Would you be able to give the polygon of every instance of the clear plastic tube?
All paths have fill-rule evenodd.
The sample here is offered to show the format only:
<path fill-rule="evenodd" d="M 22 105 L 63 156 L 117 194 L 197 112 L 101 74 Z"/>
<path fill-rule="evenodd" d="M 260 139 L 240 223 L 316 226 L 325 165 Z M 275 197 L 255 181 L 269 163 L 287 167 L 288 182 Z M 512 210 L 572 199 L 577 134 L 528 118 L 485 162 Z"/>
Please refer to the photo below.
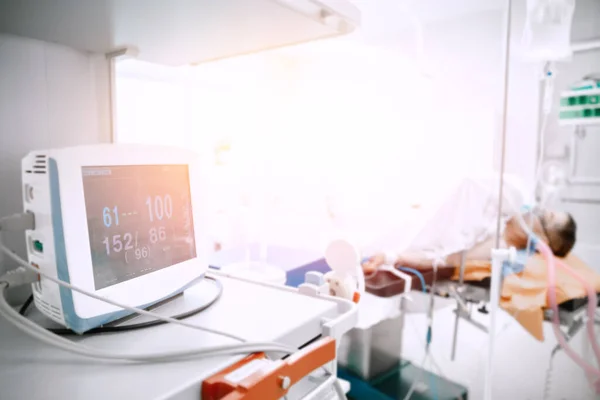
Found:
<path fill-rule="evenodd" d="M 597 360 L 600 362 L 600 348 L 595 337 L 594 322 L 597 300 L 597 296 L 594 289 L 578 274 L 563 262 L 555 258 L 550 249 L 545 243 L 540 241 L 538 242 L 537 247 L 546 260 L 548 273 L 548 283 L 549 287 L 548 296 L 552 313 L 553 331 L 560 345 L 568 356 L 589 374 L 595 377 L 593 385 L 596 393 L 600 393 L 600 370 L 588 363 L 570 347 L 560 329 L 560 325 L 556 295 L 556 266 L 558 266 L 582 284 L 586 289 L 588 297 L 588 318 L 587 329 L 589 338 Z"/>
<path fill-rule="evenodd" d="M 587 330 L 588 336 L 599 366 L 600 364 L 600 347 L 596 338 L 594 328 L 594 322 L 596 313 L 597 295 L 593 287 L 571 268 L 560 260 L 557 260 L 548 245 L 541 241 L 528 225 L 525 221 L 521 213 L 516 213 L 515 217 L 523 230 L 532 238 L 536 241 L 536 247 L 544 257 L 547 263 L 548 275 L 548 295 L 550 304 L 553 314 L 553 330 L 559 344 L 572 359 L 589 374 L 593 375 L 597 378 L 594 384 L 595 393 L 600 393 L 600 370 L 586 362 L 569 346 L 560 330 L 560 325 L 556 295 L 556 277 L 555 273 L 557 265 L 583 285 L 588 296 L 588 302 L 587 309 L 588 313 Z M 509 205 L 515 210 L 514 204 Z"/>
<path fill-rule="evenodd" d="M 551 308 L 553 312 L 553 331 L 559 344 L 568 356 L 590 375 L 593 375 L 596 379 L 593 385 L 596 393 L 600 393 L 600 369 L 591 365 L 584 360 L 569 346 L 560 330 L 560 325 L 556 295 L 556 280 L 555 269 L 557 265 L 570 275 L 580 282 L 584 287 L 588 296 L 588 302 L 587 309 L 588 313 L 587 330 L 588 336 L 598 363 L 600 365 L 600 347 L 596 338 L 594 328 L 594 322 L 596 313 L 597 297 L 595 290 L 590 284 L 561 260 L 557 260 L 549 247 L 536 236 L 525 221 L 521 213 L 517 212 L 514 216 L 517 220 L 521 227 L 528 235 L 536 240 L 536 246 L 547 262 L 548 276 L 548 296 Z M 509 204 L 513 210 L 519 209 L 513 204 Z M 509 198 L 504 200 L 510 203 Z"/>
<path fill-rule="evenodd" d="M 597 300 L 597 295 L 593 287 L 571 268 L 560 260 L 556 259 L 548 245 L 540 240 L 536 240 L 536 246 L 547 262 L 548 297 L 552 313 L 553 331 L 559 344 L 568 356 L 584 370 L 587 374 L 592 375 L 596 378 L 593 384 L 595 392 L 600 394 L 600 369 L 593 366 L 588 363 L 570 347 L 560 329 L 559 313 L 556 295 L 556 266 L 558 266 L 574 278 L 584 286 L 588 297 L 588 303 L 587 307 L 588 315 L 587 330 L 588 336 L 598 363 L 600 363 L 600 347 L 595 336 L 594 323 Z M 531 230 L 519 213 L 516 217 L 522 228 L 531 236 L 537 239 L 536 235 Z"/>

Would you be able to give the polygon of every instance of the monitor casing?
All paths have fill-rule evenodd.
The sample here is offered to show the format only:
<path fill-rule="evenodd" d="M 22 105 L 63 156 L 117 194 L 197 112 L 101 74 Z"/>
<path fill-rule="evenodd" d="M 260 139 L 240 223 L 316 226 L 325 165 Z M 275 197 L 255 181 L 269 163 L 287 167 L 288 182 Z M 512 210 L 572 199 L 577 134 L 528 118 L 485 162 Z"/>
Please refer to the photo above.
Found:
<path fill-rule="evenodd" d="M 172 147 L 129 144 L 101 144 L 42 151 L 35 151 L 28 154 L 22 161 L 23 200 L 24 210 L 35 213 L 36 228 L 26 232 L 28 261 L 47 274 L 77 287 L 117 302 L 136 307 L 146 307 L 176 295 L 204 275 L 208 268 L 209 243 L 207 234 L 206 195 L 203 191 L 206 180 L 201 168 L 198 155 L 187 150 Z M 83 185 L 82 166 L 122 166 L 126 165 L 188 165 L 191 202 L 196 253 L 195 258 L 99 290 L 95 288 Z M 77 333 L 81 333 L 131 314 L 131 312 L 66 288 L 41 277 L 39 282 L 32 284 L 35 306 L 47 316 Z M 43 253 L 33 245 L 35 240 L 43 243 Z"/>

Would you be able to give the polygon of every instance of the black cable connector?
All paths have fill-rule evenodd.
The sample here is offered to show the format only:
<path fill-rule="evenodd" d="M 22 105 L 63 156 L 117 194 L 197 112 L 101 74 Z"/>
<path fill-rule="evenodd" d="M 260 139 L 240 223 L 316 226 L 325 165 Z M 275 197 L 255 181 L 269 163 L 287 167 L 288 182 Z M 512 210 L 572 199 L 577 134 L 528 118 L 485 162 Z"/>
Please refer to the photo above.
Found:
<path fill-rule="evenodd" d="M 33 295 L 30 295 L 26 301 L 21 307 L 19 310 L 19 314 L 23 316 L 25 316 L 30 306 L 33 302 L 34 298 Z"/>

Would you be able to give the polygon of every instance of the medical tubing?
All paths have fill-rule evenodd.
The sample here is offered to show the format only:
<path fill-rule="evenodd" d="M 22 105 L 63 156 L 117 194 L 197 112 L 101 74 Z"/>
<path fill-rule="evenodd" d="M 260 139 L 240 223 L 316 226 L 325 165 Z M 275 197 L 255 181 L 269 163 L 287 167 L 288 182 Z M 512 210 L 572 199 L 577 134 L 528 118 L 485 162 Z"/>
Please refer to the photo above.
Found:
<path fill-rule="evenodd" d="M 439 265 L 443 264 L 443 260 L 438 259 L 433 262 L 433 275 L 431 287 L 431 298 L 429 314 L 429 324 L 427 334 L 427 350 L 426 348 L 427 356 L 431 354 L 432 331 L 433 325 L 433 314 L 435 303 L 435 286 L 437 282 L 437 277 L 438 269 Z M 437 389 L 432 389 L 434 400 L 438 399 Z M 435 387 L 435 381 L 432 375 L 430 375 L 431 384 L 432 388 Z"/>
<path fill-rule="evenodd" d="M 558 323 L 557 327 L 560 325 L 557 300 L 556 299 L 556 265 L 557 265 L 581 284 L 585 289 L 587 293 L 588 299 L 587 307 L 588 315 L 587 331 L 596 359 L 600 364 L 600 348 L 595 336 L 594 317 L 596 312 L 597 302 L 597 295 L 593 287 L 582 277 L 570 267 L 563 262 L 555 257 L 547 244 L 539 239 L 529 228 L 523 219 L 522 215 L 518 214 L 517 219 L 525 231 L 536 240 L 536 246 L 545 259 L 547 264 L 548 274 L 548 295 L 553 315 L 553 319 Z M 562 334 L 560 334 L 558 341 L 564 349 L 561 339 L 566 343 Z"/>
<path fill-rule="evenodd" d="M 426 294 L 426 282 L 422 273 L 417 270 L 413 268 L 405 267 L 401 266 L 397 266 L 396 268 L 401 271 L 409 273 L 411 273 L 417 276 L 421 283 L 422 287 L 422 292 Z"/>
<path fill-rule="evenodd" d="M 411 273 L 417 276 L 421 283 L 423 293 L 426 293 L 426 283 L 424 277 L 421 272 L 415 269 L 407 267 L 398 266 L 396 268 L 404 272 Z M 432 327 L 428 325 L 426 336 L 426 342 L 425 344 L 426 348 L 429 346 L 432 340 Z M 438 396 L 437 393 L 437 389 L 435 383 L 435 379 L 432 375 L 431 380 L 432 391 L 435 399 L 437 400 Z"/>
<path fill-rule="evenodd" d="M 38 274 L 44 278 L 61 286 L 95 299 L 112 305 L 132 312 L 137 314 L 151 317 L 156 319 L 190 328 L 223 336 L 228 337 L 240 342 L 245 342 L 245 339 L 238 336 L 189 323 L 187 322 L 164 316 L 135 307 L 114 301 L 102 296 L 97 295 L 53 277 L 31 265 L 14 253 L 0 241 L 0 250 L 4 252 L 7 256 L 23 267 Z"/>
<path fill-rule="evenodd" d="M 434 273 L 431 288 L 430 308 L 427 316 L 428 326 L 426 341 L 425 353 L 418 376 L 414 381 L 409 390 L 407 394 L 404 398 L 404 400 L 409 400 L 415 391 L 418 384 L 421 380 L 424 370 L 425 364 L 427 360 L 430 356 L 430 346 L 432 338 L 432 330 L 433 314 L 435 290 L 434 291 L 437 276 L 437 272 L 439 263 L 440 263 L 438 259 L 435 259 L 433 265 Z M 433 390 L 434 398 L 437 399 L 437 390 Z"/>
<path fill-rule="evenodd" d="M 549 247 L 544 242 L 538 242 L 538 248 L 546 260 L 548 267 L 548 277 L 549 291 L 548 296 L 552 312 L 553 331 L 560 345 L 568 356 L 589 374 L 593 375 L 597 378 L 594 384 L 595 391 L 598 390 L 598 379 L 600 379 L 600 370 L 594 367 L 581 358 L 569 345 L 563 335 L 559 327 L 560 325 L 556 295 L 556 282 L 555 269 L 557 264 L 559 266 L 581 283 L 588 289 L 588 317 L 590 314 L 590 304 L 595 312 L 597 301 L 596 295 L 592 288 L 590 292 L 591 287 L 576 273 L 569 268 L 561 261 L 555 259 Z M 595 340 L 595 335 L 593 321 L 593 312 L 591 330 L 589 320 L 588 323 L 588 333 L 595 354 L 598 349 L 598 345 Z"/>
<path fill-rule="evenodd" d="M 421 368 L 418 373 L 418 374 L 410 388 L 407 394 L 404 398 L 404 400 L 409 400 L 416 389 L 418 384 L 421 382 L 421 378 L 425 370 Z M 426 353 L 423 358 L 421 365 L 424 365 L 427 360 L 428 354 L 429 353 Z"/>
<path fill-rule="evenodd" d="M 540 139 L 538 159 L 536 164 L 536 168 L 535 172 L 536 176 L 536 181 L 539 182 L 542 178 L 542 171 L 545 149 L 545 134 L 549 118 L 548 114 L 544 114 L 541 125 L 540 132 Z"/>
<path fill-rule="evenodd" d="M 516 212 L 515 217 L 523 230 L 530 236 L 536 239 L 537 246 L 542 254 L 546 258 L 548 273 L 548 288 L 550 304 L 553 314 L 553 330 L 559 344 L 572 359 L 582 368 L 589 373 L 600 377 L 600 370 L 592 366 L 586 362 L 575 352 L 572 349 L 565 340 L 559 328 L 560 324 L 558 310 L 558 306 L 556 302 L 556 293 L 555 260 L 558 261 L 558 265 L 580 282 L 585 288 L 588 294 L 588 315 L 587 330 L 589 339 L 595 354 L 598 363 L 600 364 L 600 359 L 599 354 L 595 351 L 599 348 L 594 329 L 594 317 L 596 310 L 597 303 L 591 300 L 597 299 L 595 291 L 590 284 L 573 271 L 572 269 L 560 260 L 556 260 L 550 248 L 542 241 L 537 236 L 528 226 L 520 212 Z M 512 209 L 516 209 L 514 204 L 508 200 L 509 205 Z"/>
<path fill-rule="evenodd" d="M 559 312 L 556 297 L 556 279 L 555 273 L 556 264 L 577 280 L 585 287 L 588 295 L 588 321 L 587 326 L 588 336 L 597 359 L 600 363 L 600 348 L 595 337 L 594 324 L 594 318 L 597 302 L 597 296 L 594 290 L 588 282 L 563 262 L 555 258 L 549 246 L 540 240 L 536 240 L 538 249 L 545 259 L 547 264 L 548 276 L 548 296 L 552 312 L 553 331 L 559 344 L 570 358 L 589 374 L 596 375 L 600 380 L 600 370 L 594 367 L 581 358 L 569 345 L 566 341 L 560 330 Z M 537 238 L 535 234 L 531 231 L 525 222 L 521 214 L 517 214 L 516 219 L 527 234 Z M 598 381 L 595 382 L 595 389 L 597 390 Z"/>
<path fill-rule="evenodd" d="M 425 293 L 427 292 L 426 287 L 426 282 L 422 273 L 417 270 L 413 268 L 398 266 L 394 267 L 399 270 L 404 272 L 411 273 L 417 276 L 421 283 L 422 287 L 422 292 Z M 426 335 L 426 347 L 428 347 L 432 340 L 432 329 L 431 322 L 432 318 L 430 314 L 427 319 L 430 323 L 427 330 Z M 374 276 L 377 272 L 377 270 L 366 277 L 367 279 Z M 437 264 L 434 268 L 434 271 L 437 271 Z M 433 302 L 431 302 L 430 307 L 433 307 Z M 433 288 L 432 286 L 432 294 L 433 292 Z"/>
<path fill-rule="evenodd" d="M 545 83 L 544 88 L 543 115 L 539 133 L 539 150 L 535 173 L 538 182 L 540 181 L 545 153 L 545 135 L 552 106 L 552 102 L 554 90 L 554 75 L 552 71 L 552 64 L 548 62 L 545 67 L 546 70 L 544 79 Z"/>
<path fill-rule="evenodd" d="M 597 305 L 597 295 L 593 287 L 575 271 L 560 260 L 556 259 L 548 245 L 541 241 L 537 241 L 537 248 L 546 260 L 548 272 L 547 278 L 548 284 L 548 297 L 552 311 L 553 331 L 560 345 L 570 357 L 588 373 L 597 377 L 594 386 L 595 391 L 599 393 L 600 370 L 585 362 L 568 344 L 559 328 L 560 325 L 556 295 L 556 264 L 560 267 L 567 273 L 583 285 L 587 293 L 588 301 L 587 308 L 588 314 L 587 333 L 598 364 L 600 365 L 600 347 L 595 335 L 594 318 Z M 545 138 L 545 133 L 552 104 L 551 101 L 554 87 L 553 82 L 554 78 L 551 64 L 547 62 L 544 91 L 543 119 L 540 130 L 540 146 L 536 169 L 536 178 L 537 183 L 543 182 L 542 169 L 543 165 Z M 524 228 L 527 227 L 519 214 L 519 221 Z M 525 229 L 530 237 L 534 236 L 531 230 Z"/>
<path fill-rule="evenodd" d="M 594 322 L 595 313 L 598 302 L 597 295 L 593 287 L 580 275 L 561 260 L 555 259 L 555 263 L 564 270 L 586 288 L 588 299 L 588 325 L 587 323 L 588 336 L 595 340 L 590 340 L 592 348 L 596 357 L 598 363 L 600 363 L 600 347 L 596 338 Z M 555 296 L 557 290 L 553 290 L 550 295 Z M 565 337 L 562 334 L 561 337 Z"/>
<path fill-rule="evenodd" d="M 417 276 L 421 283 L 422 287 L 422 292 L 425 293 L 427 292 L 426 287 L 426 282 L 422 273 L 416 269 L 408 267 L 396 266 L 395 268 L 399 270 L 404 272 L 411 273 Z M 423 367 L 428 358 L 431 358 L 433 363 L 436 361 L 432 359 L 429 350 L 429 346 L 431 342 L 432 338 L 432 334 L 431 321 L 428 317 L 429 325 L 427 329 L 426 336 L 425 350 L 426 352 L 423 361 L 421 365 Z M 409 400 L 412 395 L 416 389 L 416 385 L 421 381 L 421 377 L 423 373 L 423 368 L 422 367 L 417 379 L 415 379 L 404 400 Z M 372 277 L 379 271 L 375 270 L 375 271 L 364 277 L 368 279 Z M 437 389 L 432 389 L 434 395 L 434 399 L 438 400 Z M 432 387 L 435 387 L 435 382 L 432 376 Z M 369 259 L 365 259 L 363 262 L 367 261 Z M 442 370 L 437 366 L 438 370 Z M 435 269 L 437 270 L 437 264 Z"/>
<path fill-rule="evenodd" d="M 587 326 L 588 336 L 591 344 L 598 364 L 600 365 L 600 347 L 595 335 L 594 324 L 594 316 L 597 304 L 597 296 L 595 291 L 588 282 L 584 279 L 571 268 L 561 261 L 556 259 L 550 249 L 545 243 L 538 241 L 537 247 L 545 258 L 547 263 L 548 270 L 548 274 L 547 278 L 549 287 L 548 296 L 553 314 L 552 318 L 553 322 L 553 331 L 560 345 L 571 358 L 585 370 L 588 374 L 592 374 L 598 377 L 594 386 L 597 393 L 599 389 L 598 385 L 600 377 L 600 370 L 587 363 L 575 352 L 570 347 L 559 329 L 560 323 L 558 313 L 558 306 L 556 298 L 556 272 L 555 267 L 557 265 L 583 285 L 586 290 L 588 297 L 588 321 Z M 540 130 L 540 146 L 536 169 L 536 180 L 538 184 L 543 181 L 542 171 L 544 154 L 545 137 L 545 133 L 551 109 L 551 100 L 554 88 L 553 81 L 552 65 L 549 62 L 546 66 L 547 71 L 545 79 L 544 94 L 543 119 Z M 532 236 L 531 230 L 526 230 L 530 235 Z"/>
<path fill-rule="evenodd" d="M 521 227 L 528 235 L 535 238 L 541 253 L 546 257 L 548 273 L 549 297 L 550 303 L 553 314 L 553 331 L 560 346 L 564 349 L 566 354 L 583 369 L 589 374 L 592 374 L 600 377 L 600 371 L 583 360 L 568 344 L 564 338 L 559 328 L 560 324 L 558 310 L 558 306 L 556 302 L 556 284 L 554 256 L 548 246 L 540 240 L 535 235 L 524 220 L 521 214 L 518 211 L 515 216 Z M 582 279 L 580 281 L 586 289 L 588 296 L 588 336 L 593 348 L 597 350 L 598 346 L 594 331 L 594 319 L 596 304 L 590 300 L 596 299 L 596 293 L 589 283 Z M 560 261 L 557 264 L 570 274 L 576 274 L 570 267 Z M 509 201 L 511 209 L 515 209 L 514 205 Z M 597 359 L 600 364 L 600 359 L 594 350 Z M 595 388 L 598 393 L 598 384 L 597 382 Z"/>

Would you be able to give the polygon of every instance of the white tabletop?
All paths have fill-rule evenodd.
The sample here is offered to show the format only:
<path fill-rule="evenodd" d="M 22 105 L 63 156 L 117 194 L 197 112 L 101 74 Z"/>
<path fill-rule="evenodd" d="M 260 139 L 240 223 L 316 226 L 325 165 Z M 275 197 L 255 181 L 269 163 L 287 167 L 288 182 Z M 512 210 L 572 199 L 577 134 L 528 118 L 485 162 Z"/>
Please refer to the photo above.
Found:
<path fill-rule="evenodd" d="M 157 364 L 111 364 L 83 358 L 57 350 L 28 337 L 0 317 L 0 396 L 3 400 L 22 399 L 83 399 L 87 400 L 124 399 L 199 399 L 200 381 L 242 357 L 236 356 Z M 220 276 L 224 288 L 222 298 L 210 308 L 186 321 L 241 336 L 249 341 L 274 341 L 298 347 L 321 334 L 322 318 L 338 317 L 337 304 L 330 300 L 305 296 L 297 293 L 258 285 Z M 131 332 L 80 337 L 76 339 L 86 345 L 118 352 L 145 353 L 206 347 L 235 342 L 235 340 L 167 323 L 167 325 Z M 184 296 L 163 307 L 161 313 L 172 315 L 178 301 L 181 307 L 189 309 L 191 304 L 202 304 L 210 291 L 216 290 L 212 283 L 205 281 L 184 292 Z"/>

